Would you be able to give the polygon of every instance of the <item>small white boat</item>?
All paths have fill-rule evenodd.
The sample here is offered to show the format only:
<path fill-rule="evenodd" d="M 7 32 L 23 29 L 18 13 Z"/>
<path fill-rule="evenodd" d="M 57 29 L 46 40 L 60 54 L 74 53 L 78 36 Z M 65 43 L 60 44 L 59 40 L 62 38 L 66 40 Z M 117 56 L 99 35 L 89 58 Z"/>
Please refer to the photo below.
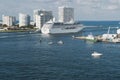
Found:
<path fill-rule="evenodd" d="M 90 55 L 94 57 L 98 57 L 102 56 L 102 53 L 99 53 L 95 51 Z"/>
<path fill-rule="evenodd" d="M 86 38 L 86 39 L 93 40 L 94 40 L 94 37 L 91 32 Z"/>
<path fill-rule="evenodd" d="M 48 42 L 49 45 L 52 45 L 54 43 L 52 42 Z"/>
<path fill-rule="evenodd" d="M 86 38 L 87 41 L 96 42 L 97 42 L 97 40 L 92 34 L 91 32 Z"/>
<path fill-rule="evenodd" d="M 61 40 L 56 43 L 60 44 L 64 44 L 65 43 Z"/>
<path fill-rule="evenodd" d="M 75 37 L 73 34 L 72 38 L 74 39 Z"/>

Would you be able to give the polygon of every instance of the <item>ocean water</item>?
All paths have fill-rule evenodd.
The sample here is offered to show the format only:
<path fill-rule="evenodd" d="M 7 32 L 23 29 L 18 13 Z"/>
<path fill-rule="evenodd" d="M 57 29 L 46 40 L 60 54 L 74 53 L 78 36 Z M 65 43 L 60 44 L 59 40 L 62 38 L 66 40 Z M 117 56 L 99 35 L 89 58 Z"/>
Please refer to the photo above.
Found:
<path fill-rule="evenodd" d="M 102 26 L 104 27 L 96 28 L 87 28 L 82 31 L 82 32 L 74 34 L 70 34 L 50 35 L 45 35 L 38 33 L 32 33 L 24 32 L 18 33 L 20 32 L 14 33 L 0 33 L 0 80 L 120 80 L 120 43 L 116 44 L 112 43 L 102 43 L 104 42 L 94 43 L 88 42 L 81 40 L 73 39 L 72 37 L 73 35 L 77 36 L 84 35 L 88 35 L 91 31 L 93 35 L 100 35 L 107 32 L 109 26 L 115 27 L 120 25 L 119 23 L 115 21 L 99 22 L 94 21 L 90 22 L 88 21 L 86 22 L 84 21 L 80 23 L 83 23 L 84 25 L 97 26 Z M 103 54 L 101 57 L 97 58 L 92 57 L 91 54 L 95 51 L 99 52 Z M 60 40 L 61 40 L 65 43 L 61 45 L 60 45 L 56 43 Z M 115 33 L 117 29 L 111 29 L 110 33 Z M 53 44 L 49 46 L 48 42 L 51 42 L 52 40 Z"/>

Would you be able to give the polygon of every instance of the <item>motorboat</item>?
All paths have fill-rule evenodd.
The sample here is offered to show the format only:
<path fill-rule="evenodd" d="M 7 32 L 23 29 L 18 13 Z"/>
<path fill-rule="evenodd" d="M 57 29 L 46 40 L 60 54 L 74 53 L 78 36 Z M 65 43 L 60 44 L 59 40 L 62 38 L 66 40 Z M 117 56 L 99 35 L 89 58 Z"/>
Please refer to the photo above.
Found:
<path fill-rule="evenodd" d="M 87 41 L 97 42 L 97 40 L 92 34 L 91 32 L 86 38 Z"/>
<path fill-rule="evenodd" d="M 65 43 L 61 40 L 56 43 L 60 44 L 64 44 Z"/>
<path fill-rule="evenodd" d="M 102 56 L 102 53 L 100 53 L 95 51 L 90 55 L 94 57 L 98 57 Z"/>
<path fill-rule="evenodd" d="M 52 42 L 48 42 L 49 45 L 52 45 L 54 43 Z"/>

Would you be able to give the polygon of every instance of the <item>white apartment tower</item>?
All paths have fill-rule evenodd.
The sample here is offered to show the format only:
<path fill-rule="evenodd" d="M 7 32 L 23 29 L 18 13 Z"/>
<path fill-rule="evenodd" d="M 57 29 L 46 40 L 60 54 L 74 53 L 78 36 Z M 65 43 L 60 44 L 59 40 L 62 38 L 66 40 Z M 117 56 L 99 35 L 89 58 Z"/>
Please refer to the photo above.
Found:
<path fill-rule="evenodd" d="M 38 29 L 41 29 L 45 22 L 46 23 L 47 21 L 51 21 L 49 20 L 53 19 L 52 11 L 50 11 L 40 10 L 39 14 L 35 16 L 35 20 L 36 26 Z"/>
<path fill-rule="evenodd" d="M 40 9 L 37 9 L 33 11 L 33 20 L 35 24 L 36 22 L 36 15 L 40 15 Z"/>
<path fill-rule="evenodd" d="M 59 7 L 59 14 L 58 12 L 59 18 L 59 22 L 63 22 L 66 23 L 72 21 L 70 20 L 74 21 L 74 8 L 68 7 Z"/>
<path fill-rule="evenodd" d="M 8 27 L 13 26 L 14 26 L 16 21 L 16 18 L 13 16 L 8 16 L 2 15 L 2 22 L 3 20 L 2 24 L 5 25 L 10 26 Z"/>
<path fill-rule="evenodd" d="M 20 13 L 19 16 L 19 27 L 25 26 L 29 26 L 30 24 L 30 16 L 26 14 Z"/>
<path fill-rule="evenodd" d="M 41 16 L 40 15 L 36 15 L 36 19 L 35 24 L 36 22 L 36 28 L 41 29 Z"/>

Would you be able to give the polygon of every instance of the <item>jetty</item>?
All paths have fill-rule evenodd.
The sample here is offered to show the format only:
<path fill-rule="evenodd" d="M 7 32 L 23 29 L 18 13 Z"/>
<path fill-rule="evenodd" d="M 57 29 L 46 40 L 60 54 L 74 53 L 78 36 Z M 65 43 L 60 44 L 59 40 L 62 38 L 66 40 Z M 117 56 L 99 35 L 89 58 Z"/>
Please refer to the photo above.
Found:
<path fill-rule="evenodd" d="M 120 29 L 117 29 L 117 33 L 113 34 L 108 33 L 110 32 L 110 28 L 112 27 L 109 27 L 108 30 L 109 31 L 105 34 L 100 35 L 96 36 L 91 35 L 93 34 L 88 34 L 88 36 L 81 36 L 75 37 L 73 38 L 78 39 L 85 40 L 95 42 L 107 42 L 116 43 L 120 43 Z M 114 26 L 114 28 L 115 28 L 115 27 Z"/>
<path fill-rule="evenodd" d="M 76 39 L 87 40 L 85 41 L 97 42 L 101 39 L 97 37 L 99 36 L 93 36 L 91 32 L 90 34 L 87 35 L 89 36 L 85 36 L 73 37 Z"/>

